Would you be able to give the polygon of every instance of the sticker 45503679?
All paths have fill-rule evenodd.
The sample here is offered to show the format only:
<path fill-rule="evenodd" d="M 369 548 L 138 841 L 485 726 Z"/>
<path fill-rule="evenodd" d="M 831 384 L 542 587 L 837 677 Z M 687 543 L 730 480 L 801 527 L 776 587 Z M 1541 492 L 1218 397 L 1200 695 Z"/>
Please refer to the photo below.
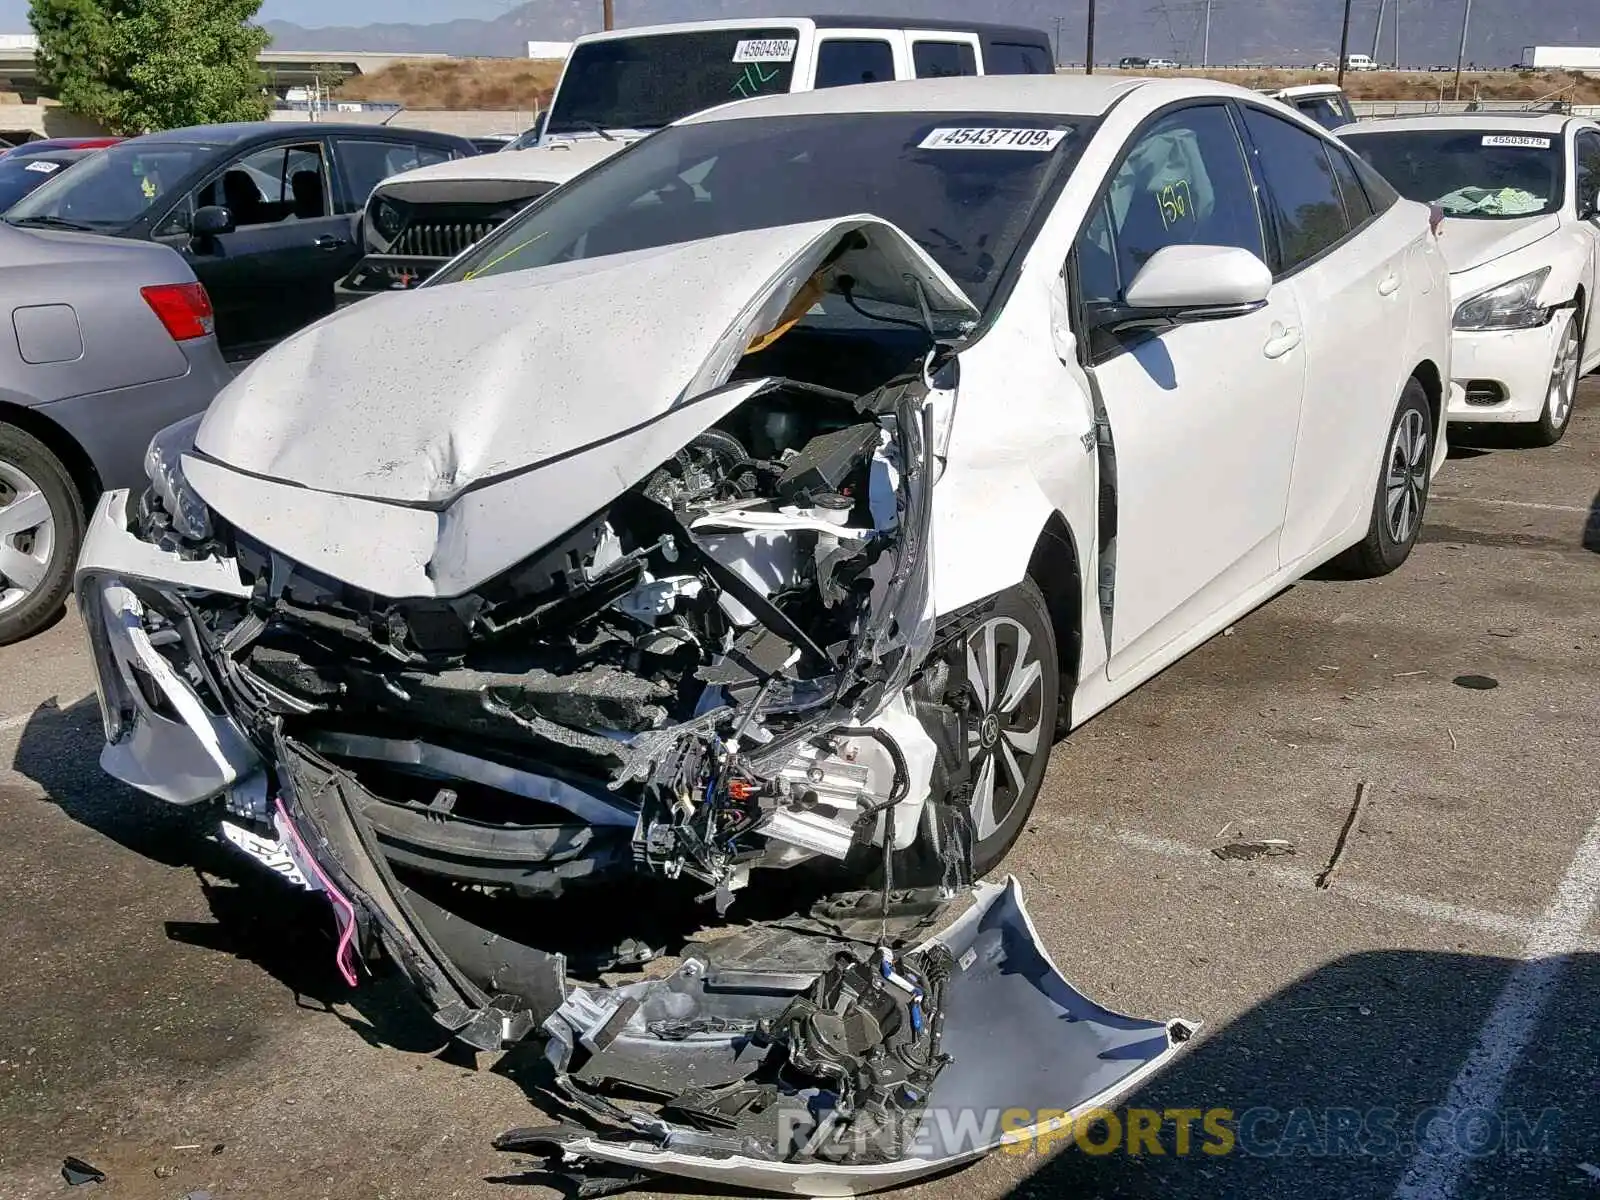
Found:
<path fill-rule="evenodd" d="M 1063 129 L 985 127 L 969 128 L 938 128 L 931 131 L 918 146 L 922 149 L 957 150 L 984 150 L 1052 152 L 1070 131 Z"/>
<path fill-rule="evenodd" d="M 1552 138 L 1529 135 L 1484 135 L 1481 142 L 1484 147 L 1512 147 L 1534 149 L 1549 149 L 1553 143 Z"/>

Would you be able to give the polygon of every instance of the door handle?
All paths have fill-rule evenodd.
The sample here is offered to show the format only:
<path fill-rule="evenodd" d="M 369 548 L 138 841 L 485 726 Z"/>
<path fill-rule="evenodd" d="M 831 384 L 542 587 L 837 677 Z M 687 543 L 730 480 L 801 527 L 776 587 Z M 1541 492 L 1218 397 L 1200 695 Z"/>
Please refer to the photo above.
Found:
<path fill-rule="evenodd" d="M 1380 282 L 1377 289 L 1380 295 L 1386 297 L 1394 294 L 1400 289 L 1400 280 L 1398 275 L 1391 273 Z"/>
<path fill-rule="evenodd" d="M 1301 330 L 1297 327 L 1285 328 L 1281 323 L 1273 322 L 1272 335 L 1262 350 L 1266 358 L 1274 360 L 1281 358 L 1301 344 Z"/>
<path fill-rule="evenodd" d="M 315 248 L 328 251 L 336 250 L 349 244 L 348 240 L 334 235 L 321 235 L 312 242 Z"/>

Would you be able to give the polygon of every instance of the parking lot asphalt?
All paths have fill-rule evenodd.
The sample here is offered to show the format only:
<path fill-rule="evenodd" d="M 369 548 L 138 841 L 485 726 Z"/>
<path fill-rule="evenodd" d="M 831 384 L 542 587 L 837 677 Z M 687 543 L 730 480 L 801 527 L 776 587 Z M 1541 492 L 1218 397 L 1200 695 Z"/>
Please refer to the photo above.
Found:
<path fill-rule="evenodd" d="M 1551 450 L 1457 449 L 1437 484 L 1420 546 L 1402 571 L 1380 582 L 1307 581 L 1269 603 L 1058 746 L 1034 820 L 1004 867 L 1018 877 L 1043 940 L 1069 980 L 1113 1009 L 1204 1023 L 1185 1055 L 1126 1104 L 1137 1109 L 1087 1129 L 1086 1146 L 1022 1147 L 906 1193 L 920 1197 L 1280 1197 L 1600 1196 L 1600 1130 L 1588 1109 L 1600 1064 L 1600 379 L 1589 380 L 1567 440 Z M 66 1195 L 61 1159 L 76 1154 L 109 1178 L 74 1194 L 177 1200 L 195 1192 L 291 1200 L 543 1196 L 527 1161 L 490 1148 L 500 1131 L 541 1121 L 508 1065 L 451 1050 L 396 983 L 380 979 L 352 992 L 336 978 L 324 914 L 216 844 L 202 821 L 141 799 L 98 773 L 99 722 L 77 624 L 71 617 L 32 642 L 0 651 L 0 953 L 5 982 L 0 1041 L 0 1198 Z M 1225 862 L 1212 849 L 1261 838 L 1288 842 L 1294 853 Z M 1361 786 L 1367 800 L 1327 888 L 1317 887 Z M 1160 1121 L 1161 1139 L 1130 1154 L 1126 1125 Z"/>

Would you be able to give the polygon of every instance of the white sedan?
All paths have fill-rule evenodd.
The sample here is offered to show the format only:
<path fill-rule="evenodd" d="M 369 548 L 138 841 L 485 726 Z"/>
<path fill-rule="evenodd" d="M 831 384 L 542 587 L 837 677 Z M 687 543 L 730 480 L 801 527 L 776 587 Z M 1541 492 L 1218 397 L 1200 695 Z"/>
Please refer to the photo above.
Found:
<path fill-rule="evenodd" d="M 1345 142 L 1410 199 L 1438 204 L 1447 216 L 1439 240 L 1451 270 L 1451 290 L 1455 305 L 1454 386 L 1448 412 L 1451 421 L 1524 425 L 1535 443 L 1549 445 L 1562 438 L 1571 420 L 1580 375 L 1600 366 L 1600 337 L 1588 337 L 1595 316 L 1600 252 L 1600 124 L 1586 119 L 1549 114 L 1477 112 L 1465 114 L 1370 121 L 1339 131 Z"/>
<path fill-rule="evenodd" d="M 932 882 L 948 897 L 998 865 L 1029 820 L 1056 732 L 1082 723 L 1308 571 L 1335 558 L 1366 576 L 1395 570 L 1413 549 L 1442 442 L 1451 298 L 1427 207 L 1403 199 L 1317 125 L 1250 91 L 1199 80 L 998 77 L 931 80 L 760 98 L 679 121 L 543 198 L 413 291 L 376 296 L 300 333 L 258 361 L 194 424 L 157 437 L 144 501 L 113 493 L 95 514 L 77 585 L 102 688 L 109 772 L 174 804 L 224 797 L 230 841 L 330 900 L 346 931 L 338 965 L 354 980 L 356 949 L 381 943 L 460 1036 L 489 1049 L 538 1030 L 559 1070 L 573 1053 L 602 1055 L 588 1076 L 631 1079 L 650 1054 L 701 1080 L 743 1062 L 727 1041 L 788 1001 L 728 984 L 699 1011 L 705 972 L 629 992 L 568 989 L 545 917 L 513 916 L 528 898 L 640 896 L 641 877 L 667 878 L 723 908 L 765 871 L 831 859 L 856 881 Z M 1117 1018 L 1071 992 L 1036 949 L 1021 909 L 992 892 L 925 957 L 836 966 L 797 988 L 844 1006 L 840 969 L 889 980 L 869 1050 L 903 1036 L 889 1083 L 780 1020 L 793 1069 L 839 1062 L 845 1098 L 793 1144 L 755 1121 L 732 1143 L 669 1118 L 639 1143 L 572 1136 L 561 1155 L 782 1190 L 886 1187 L 984 1152 L 1004 1131 L 896 1142 L 887 1119 L 1107 1103 L 1170 1058 L 1190 1027 Z M 676 1100 L 677 1114 L 732 1101 L 722 1092 Z M 810 958 L 783 935 L 785 981 Z"/>

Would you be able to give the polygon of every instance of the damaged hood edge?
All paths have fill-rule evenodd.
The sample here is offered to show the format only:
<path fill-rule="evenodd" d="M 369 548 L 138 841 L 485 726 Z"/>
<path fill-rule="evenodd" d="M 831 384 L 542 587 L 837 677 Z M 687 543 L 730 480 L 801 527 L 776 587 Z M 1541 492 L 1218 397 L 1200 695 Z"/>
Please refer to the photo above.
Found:
<path fill-rule="evenodd" d="M 197 454 L 236 471 L 333 495 L 444 509 L 475 485 L 582 451 L 593 469 L 610 473 L 621 467 L 605 450 L 619 437 L 724 384 L 753 340 L 768 331 L 805 282 L 846 237 L 860 233 L 864 243 L 843 253 L 831 269 L 854 278 L 856 296 L 918 311 L 922 303 L 947 320 L 976 320 L 977 310 L 955 282 L 900 229 L 864 215 L 736 234 L 373 297 L 297 334 L 255 362 L 215 399 L 196 436 Z"/>

